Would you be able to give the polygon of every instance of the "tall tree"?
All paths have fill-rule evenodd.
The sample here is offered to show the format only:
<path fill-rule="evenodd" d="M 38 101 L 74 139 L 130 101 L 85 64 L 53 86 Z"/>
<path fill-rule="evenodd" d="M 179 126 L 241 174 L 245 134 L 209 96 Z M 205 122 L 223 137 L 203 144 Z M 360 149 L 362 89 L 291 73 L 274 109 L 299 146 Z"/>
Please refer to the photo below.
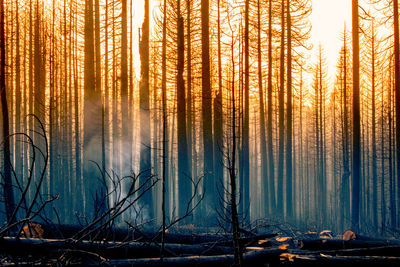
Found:
<path fill-rule="evenodd" d="M 36 0 L 35 11 L 34 36 L 33 70 L 34 72 L 34 93 L 32 94 L 33 100 L 31 103 L 33 107 L 33 112 L 39 119 L 43 123 L 45 123 L 45 67 L 45 63 L 43 57 L 45 54 L 45 46 L 43 40 L 43 33 L 41 7 L 38 0 Z M 37 131 L 34 135 L 34 140 L 37 146 L 42 149 L 44 144 L 42 137 Z M 39 158 L 35 170 L 35 176 L 38 177 L 40 176 L 40 170 L 43 166 L 43 162 Z M 33 126 L 36 131 L 39 129 L 40 125 L 38 121 L 34 120 Z"/>
<path fill-rule="evenodd" d="M 265 127 L 265 104 L 264 100 L 263 77 L 262 59 L 261 32 L 262 25 L 261 22 L 261 4 L 259 0 L 257 2 L 257 48 L 258 70 L 258 79 L 260 115 L 260 125 L 259 123 L 260 131 L 260 135 L 261 157 L 261 166 L 262 168 L 261 173 L 261 177 L 264 186 L 263 191 L 266 197 L 264 197 L 264 202 L 266 206 L 265 211 L 269 211 L 268 207 L 272 204 L 268 202 L 270 200 L 268 196 L 270 195 L 272 190 L 269 187 L 268 175 L 267 150 L 266 138 Z"/>
<path fill-rule="evenodd" d="M 87 212 L 91 212 L 98 209 L 96 205 L 93 210 L 89 206 L 92 202 L 92 198 L 93 194 L 97 194 L 96 177 L 99 174 L 96 166 L 91 161 L 101 163 L 101 139 L 99 134 L 101 131 L 101 103 L 100 92 L 96 92 L 95 81 L 95 50 L 94 43 L 93 0 L 85 0 L 85 19 L 84 52 L 85 52 L 84 67 L 84 145 L 83 143 L 84 158 L 83 176 L 85 180 L 85 201 L 84 205 Z"/>
<path fill-rule="evenodd" d="M 177 95 L 178 137 L 178 165 L 179 201 L 178 216 L 183 217 L 187 212 L 187 205 L 189 204 L 191 195 L 191 183 L 188 162 L 188 155 L 186 119 L 186 107 L 185 84 L 183 76 L 184 68 L 184 52 L 185 54 L 184 45 L 184 21 L 180 9 L 181 1 L 177 0 L 177 48 L 178 59 L 177 66 Z"/>
<path fill-rule="evenodd" d="M 273 150 L 272 119 L 273 112 L 272 105 L 273 98 L 272 97 L 273 86 L 272 81 L 273 76 L 272 69 L 273 64 L 272 45 L 272 11 L 273 7 L 272 4 L 272 0 L 269 0 L 268 14 L 268 76 L 268 81 L 267 104 L 267 127 L 268 149 L 268 163 L 269 161 L 268 170 L 269 175 L 268 179 L 270 191 L 269 190 L 270 197 L 270 201 L 271 211 L 275 211 L 276 207 L 275 186 L 274 156 Z"/>
<path fill-rule="evenodd" d="M 376 141 L 377 143 L 376 134 L 376 103 L 375 99 L 376 91 L 375 79 L 376 73 L 375 67 L 376 63 L 376 43 L 375 45 L 376 39 L 374 21 L 372 21 L 371 30 L 371 90 L 372 88 L 371 94 L 372 108 L 371 106 L 372 116 L 371 124 L 372 132 L 372 191 L 373 189 L 372 198 L 372 220 L 375 228 L 378 226 L 377 212 L 378 212 L 378 196 L 377 187 L 378 189 L 377 180 L 377 146 Z"/>
<path fill-rule="evenodd" d="M 284 215 L 284 202 L 283 198 L 284 194 L 283 190 L 284 168 L 284 133 L 285 129 L 284 118 L 285 114 L 284 103 L 284 97 L 285 93 L 284 91 L 285 87 L 284 82 L 285 84 L 285 0 L 281 0 L 281 32 L 280 55 L 280 65 L 279 94 L 278 98 L 279 106 L 279 140 L 278 171 L 278 199 L 277 208 L 281 215 Z"/>
<path fill-rule="evenodd" d="M 242 156 L 240 161 L 241 165 L 240 167 L 242 170 L 240 180 L 241 199 L 242 199 L 240 208 L 239 212 L 244 218 L 249 219 L 249 215 L 247 211 L 250 204 L 249 187 L 249 80 L 249 70 L 250 66 L 249 59 L 250 61 L 249 48 L 249 0 L 245 0 L 245 11 L 244 18 L 245 22 L 244 31 L 244 108 L 243 113 L 242 136 L 242 145 L 241 150 Z"/>
<path fill-rule="evenodd" d="M 399 25 L 398 0 L 393 0 L 394 16 L 394 69 L 395 75 L 394 79 L 395 95 L 396 120 L 396 155 L 397 163 L 396 165 L 397 183 L 400 184 L 400 46 Z M 400 198 L 400 190 L 398 190 L 399 194 L 398 198 Z"/>
<path fill-rule="evenodd" d="M 142 26 L 142 34 L 140 42 L 141 75 L 140 88 L 140 134 L 141 145 L 140 148 L 140 169 L 142 173 L 140 184 L 142 184 L 149 177 L 151 170 L 151 155 L 150 132 L 150 127 L 147 126 L 150 119 L 149 98 L 149 1 L 145 0 L 144 5 L 144 20 Z M 152 190 L 150 190 L 143 195 L 142 203 L 148 211 L 150 219 L 154 217 L 153 206 Z"/>
<path fill-rule="evenodd" d="M 341 217 L 343 218 L 349 213 L 350 209 L 349 203 L 350 201 L 349 183 L 350 171 L 349 162 L 350 164 L 349 149 L 349 129 L 348 106 L 348 63 L 347 36 L 346 29 L 345 27 L 343 37 L 343 67 L 342 98 L 342 111 L 341 113 L 343 118 L 342 129 L 342 140 L 343 138 L 342 147 L 342 153 L 343 169 L 341 190 L 341 200 L 343 208 L 343 212 Z"/>
<path fill-rule="evenodd" d="M 192 48 L 192 33 L 191 35 L 192 27 L 192 0 L 186 0 L 187 20 L 186 30 L 187 46 L 187 58 L 186 62 L 187 66 L 187 78 L 186 80 L 187 84 L 187 88 L 186 92 L 187 96 L 186 106 L 187 115 L 186 113 L 187 122 L 186 127 L 187 125 L 187 134 L 188 156 L 188 162 L 189 176 L 193 179 L 192 175 L 193 167 L 193 162 L 192 164 L 193 156 L 193 146 L 194 146 L 192 142 L 193 138 L 192 107 Z"/>
<path fill-rule="evenodd" d="M 6 54 L 5 45 L 5 28 L 4 19 L 5 15 L 4 6 L 4 1 L 0 0 L 0 52 L 1 56 L 0 61 L 0 93 L 2 110 L 3 128 L 2 134 L 4 139 L 3 158 L 4 196 L 4 200 L 7 219 L 9 224 L 14 222 L 11 221 L 13 213 L 15 208 L 13 186 L 12 187 L 11 168 L 10 148 L 9 133 L 9 115 L 6 94 L 7 96 L 6 86 L 5 59 L 6 61 L 5 52 Z"/>
<path fill-rule="evenodd" d="M 287 210 L 286 211 L 289 218 L 293 215 L 292 196 L 292 183 L 293 185 L 292 176 L 292 34 L 292 26 L 290 4 L 290 0 L 287 0 L 286 5 L 287 27 L 287 102 L 286 115 L 287 121 L 286 125 L 287 129 L 286 156 L 286 206 Z"/>
<path fill-rule="evenodd" d="M 77 53 L 78 45 L 77 31 L 75 31 L 74 40 L 75 44 L 74 45 L 74 59 L 75 57 L 73 70 L 74 78 L 74 115 L 75 121 L 74 125 L 75 135 L 75 165 L 76 163 L 75 170 L 76 190 L 82 197 L 80 202 L 74 200 L 74 208 L 81 203 L 84 198 L 84 189 L 82 183 L 82 178 L 81 155 L 81 144 L 80 111 L 80 107 L 79 102 L 80 95 L 79 91 L 80 91 L 78 79 L 78 61 L 76 57 Z M 75 16 L 74 20 L 76 26 L 77 17 Z M 81 205 L 80 208 L 85 206 Z M 55 111 L 56 115 L 57 113 L 56 109 Z"/>
<path fill-rule="evenodd" d="M 222 94 L 222 72 L 221 37 L 221 27 L 220 4 L 220 0 L 217 0 L 217 42 L 218 64 L 218 90 L 215 98 L 213 107 L 214 109 L 214 169 L 215 179 L 217 184 L 221 184 L 223 180 L 223 145 L 223 117 Z"/>
<path fill-rule="evenodd" d="M 169 208 L 169 182 L 168 175 L 169 171 L 168 158 L 168 132 L 167 109 L 167 80 L 166 76 L 167 72 L 166 67 L 166 52 L 167 38 L 166 34 L 167 30 L 167 0 L 164 0 L 163 5 L 163 11 L 162 34 L 162 120 L 163 124 L 162 127 L 162 225 L 163 229 L 162 233 L 164 238 L 166 220 L 168 217 L 170 209 Z"/>
<path fill-rule="evenodd" d="M 101 81 L 102 83 L 101 64 L 101 48 L 100 25 L 100 5 L 99 0 L 95 0 L 94 2 L 95 12 L 95 20 L 94 24 L 95 32 L 95 84 L 96 90 L 100 95 L 102 91 Z M 102 157 L 101 162 L 102 170 L 104 173 L 105 169 L 105 157 L 104 136 L 104 132 L 103 105 L 103 101 L 101 101 L 102 111 L 102 146 L 101 151 Z"/>
<path fill-rule="evenodd" d="M 359 21 L 358 0 L 352 0 L 352 32 L 353 40 L 352 38 L 353 46 L 353 151 L 352 174 L 352 228 L 357 232 L 359 231 L 360 197 L 360 177 L 361 171 L 360 148 L 360 90 L 359 67 Z"/>
<path fill-rule="evenodd" d="M 129 174 L 132 169 L 131 157 L 132 151 L 132 144 L 129 137 L 132 130 L 131 123 L 129 119 L 129 110 L 132 108 L 129 102 L 128 89 L 128 41 L 127 0 L 122 0 L 121 27 L 121 108 L 122 130 L 122 134 L 121 143 L 122 141 L 121 151 L 123 155 L 121 168 L 122 174 Z M 144 111 L 148 117 L 146 121 L 148 122 L 150 118 L 149 101 L 149 68 L 147 62 L 147 66 L 142 65 L 146 74 L 147 71 L 147 77 L 140 77 L 143 78 L 140 90 L 141 96 L 142 98 L 142 93 L 146 95 L 147 100 L 142 99 L 145 103 L 147 101 L 147 108 L 143 107 Z M 143 25 L 143 37 L 147 38 L 145 42 L 147 46 L 144 51 L 144 58 L 148 63 L 149 53 L 149 40 L 148 25 Z M 150 146 L 150 127 L 147 127 L 148 140 L 144 140 L 146 145 Z M 150 156 L 147 160 L 151 163 Z M 140 124 L 144 126 L 148 124 Z M 147 23 L 145 18 L 145 23 Z"/>
<path fill-rule="evenodd" d="M 94 24 L 94 34 L 95 42 L 94 46 L 95 50 L 95 84 L 96 98 L 98 102 L 99 109 L 101 109 L 101 125 L 101 133 L 100 130 L 97 134 L 101 136 L 101 146 L 99 146 L 99 150 L 101 151 L 98 164 L 101 168 L 102 172 L 105 173 L 105 155 L 104 132 L 104 116 L 102 94 L 102 89 L 101 82 L 102 84 L 101 61 L 101 51 L 100 14 L 100 5 L 99 0 L 94 0 L 94 15 L 95 19 Z M 105 201 L 103 201 L 104 197 L 106 194 L 106 190 L 104 187 L 100 187 L 95 199 L 98 203 L 96 208 L 98 208 L 100 212 L 105 212 L 106 208 Z"/>
<path fill-rule="evenodd" d="M 15 132 L 21 132 L 21 105 L 18 103 L 22 103 L 21 77 L 21 67 L 20 42 L 21 36 L 20 38 L 19 6 L 19 1 L 16 1 L 15 19 L 16 27 L 15 32 L 16 30 L 16 42 L 15 47 L 16 51 L 15 60 L 15 93 L 16 101 L 15 99 L 16 104 L 15 115 L 16 116 L 15 121 Z M 18 177 L 22 177 L 22 171 L 23 163 L 21 149 L 21 142 L 17 141 L 15 143 L 15 150 L 16 152 L 14 156 L 15 158 L 15 170 Z"/>
<path fill-rule="evenodd" d="M 202 53 L 202 109 L 203 131 L 203 143 L 204 177 L 204 190 L 206 195 L 204 201 L 207 214 L 212 214 L 215 201 L 215 187 L 216 185 L 214 177 L 213 168 L 214 161 L 213 157 L 213 153 L 212 122 L 212 106 L 211 87 L 209 41 L 209 0 L 201 0 L 201 31 Z"/>

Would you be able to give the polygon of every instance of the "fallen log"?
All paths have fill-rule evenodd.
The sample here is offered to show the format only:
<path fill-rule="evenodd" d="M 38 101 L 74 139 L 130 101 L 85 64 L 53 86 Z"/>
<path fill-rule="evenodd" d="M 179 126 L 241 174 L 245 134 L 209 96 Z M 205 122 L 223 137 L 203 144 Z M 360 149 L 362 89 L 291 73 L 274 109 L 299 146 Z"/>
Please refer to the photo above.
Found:
<path fill-rule="evenodd" d="M 374 256 L 332 256 L 324 254 L 316 255 L 299 255 L 287 253 L 283 253 L 281 257 L 287 261 L 282 264 L 284 266 L 288 265 L 293 266 L 322 266 L 326 267 L 335 266 L 352 266 L 350 267 L 359 266 L 386 266 L 399 266 L 400 262 L 400 257 Z"/>
<path fill-rule="evenodd" d="M 299 248 L 307 250 L 335 250 L 346 249 L 361 248 L 376 247 L 380 247 L 394 245 L 400 245 L 399 241 L 389 240 L 351 240 L 347 241 L 334 239 L 318 239 L 310 240 L 304 239 L 306 240 L 299 240 Z"/>
<path fill-rule="evenodd" d="M 333 256 L 322 254 L 317 258 L 325 259 L 331 261 L 342 262 L 363 263 L 393 263 L 400 264 L 400 257 L 396 257 L 378 256 Z"/>
<path fill-rule="evenodd" d="M 257 235 L 250 237 L 246 237 L 240 238 L 240 244 L 243 246 L 259 245 L 258 244 L 260 240 L 264 240 L 264 242 L 265 244 L 267 240 L 264 239 L 267 239 L 272 238 L 278 235 L 274 233 L 273 234 L 269 233 L 267 234 L 263 234 Z M 233 246 L 233 241 L 230 235 L 229 237 L 225 237 L 223 240 L 215 242 L 210 242 L 204 243 L 202 244 L 221 246 Z"/>
<path fill-rule="evenodd" d="M 396 256 L 400 255 L 400 246 L 385 246 L 381 247 L 372 247 L 364 248 L 348 249 L 338 250 L 320 252 L 330 255 L 337 256 Z"/>
<path fill-rule="evenodd" d="M 76 243 L 71 240 L 43 239 L 32 239 L 22 238 L 18 239 L 10 237 L 6 237 L 0 240 L 0 252 L 12 255 L 38 255 L 59 254 L 68 249 L 72 249 L 96 253 L 106 258 L 134 258 L 155 257 L 159 257 L 161 245 L 156 243 L 134 242 L 127 243 L 119 242 L 82 241 Z M 216 255 L 233 253 L 233 249 L 229 247 L 216 246 L 210 245 L 195 245 L 173 244 L 165 244 L 165 255 L 168 256 L 205 255 Z"/>
<path fill-rule="evenodd" d="M 148 241 L 160 243 L 161 241 L 161 233 L 154 232 L 147 230 L 137 230 L 130 228 L 111 228 L 91 236 L 95 240 L 126 241 L 139 241 L 148 242 Z M 185 234 L 173 232 L 167 232 L 165 235 L 164 242 L 166 243 L 189 244 L 187 245 L 196 244 L 208 244 L 215 243 L 219 246 L 229 246 L 233 243 L 231 234 L 201 233 L 197 233 Z M 42 224 L 41 226 L 44 231 L 42 237 L 48 239 L 66 239 L 71 238 L 83 228 L 82 226 L 70 225 Z M 262 239 L 269 239 L 278 235 L 275 233 L 266 233 L 247 237 L 242 238 L 244 244 Z"/>
<path fill-rule="evenodd" d="M 216 266 L 220 267 L 225 266 L 232 266 L 234 258 L 234 255 L 219 255 L 217 256 L 200 256 L 180 257 L 164 258 L 161 262 L 161 258 L 134 259 L 120 260 L 113 260 L 103 261 L 101 264 L 103 265 L 121 267 L 126 266 L 161 266 L 165 267 L 170 266 L 208 266 L 206 267 Z M 285 250 L 275 249 L 264 249 L 248 252 L 243 254 L 243 266 L 264 266 L 268 263 L 278 263 L 280 255 Z"/>

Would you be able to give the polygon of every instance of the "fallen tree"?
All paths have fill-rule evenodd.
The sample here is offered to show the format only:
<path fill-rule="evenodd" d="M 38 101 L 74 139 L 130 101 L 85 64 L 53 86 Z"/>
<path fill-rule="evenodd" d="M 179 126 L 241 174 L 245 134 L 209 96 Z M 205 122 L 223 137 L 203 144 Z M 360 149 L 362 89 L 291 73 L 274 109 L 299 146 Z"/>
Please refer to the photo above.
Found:
<path fill-rule="evenodd" d="M 175 243 L 191 245 L 194 244 L 199 244 L 223 246 L 232 246 L 233 241 L 231 235 L 211 233 L 199 233 L 185 234 L 173 232 L 166 232 L 164 238 L 164 243 Z M 109 229 L 101 233 L 96 233 L 96 240 L 125 241 L 133 241 L 152 242 L 161 243 L 161 234 L 152 232 L 147 230 L 142 230 L 140 231 L 129 228 L 115 228 Z M 41 227 L 44 231 L 43 238 L 50 239 L 66 239 L 71 238 L 81 230 L 82 230 L 82 226 L 72 225 L 42 224 Z M 272 238 L 278 235 L 275 233 L 264 233 L 262 234 L 248 235 L 248 237 L 241 238 L 241 242 L 245 245 L 259 240 Z"/>
<path fill-rule="evenodd" d="M 158 257 L 160 252 L 161 245 L 157 243 L 137 242 L 119 242 L 97 241 L 82 241 L 78 242 L 68 239 L 64 240 L 54 239 L 33 239 L 6 237 L 0 240 L 0 252 L 12 255 L 39 255 L 58 254 L 64 250 L 71 249 L 96 253 L 106 258 L 133 258 Z M 173 256 L 200 255 L 212 255 L 229 254 L 233 252 L 233 248 L 211 245 L 196 245 L 174 244 L 167 243 L 165 246 L 166 256 Z"/>
<path fill-rule="evenodd" d="M 322 266 L 326 267 L 333 266 L 353 266 L 351 267 L 358 266 L 386 266 L 399 266 L 400 262 L 400 257 L 376 256 L 332 256 L 324 254 L 314 255 L 298 255 L 285 253 L 285 254 L 280 255 L 287 260 L 281 264 L 284 266 Z"/>
<path fill-rule="evenodd" d="M 206 267 L 217 266 L 219 267 L 224 266 L 232 266 L 234 259 L 234 255 L 218 255 L 216 256 L 199 256 L 179 257 L 165 258 L 162 260 L 158 258 L 131 259 L 123 260 L 109 260 L 101 262 L 101 264 L 120 267 L 125 266 L 172 266 L 208 266 Z M 262 250 L 252 251 L 243 254 L 243 264 L 247 266 L 264 266 L 268 263 L 270 264 L 279 262 L 280 254 L 285 250 L 277 249 L 264 249 Z"/>
<path fill-rule="evenodd" d="M 310 240 L 304 239 L 306 240 L 299 240 L 298 244 L 301 249 L 312 250 L 335 250 L 346 249 L 361 248 L 376 247 L 380 247 L 394 245 L 400 245 L 400 241 L 384 240 L 348 240 L 350 241 L 331 239 L 318 239 Z"/>

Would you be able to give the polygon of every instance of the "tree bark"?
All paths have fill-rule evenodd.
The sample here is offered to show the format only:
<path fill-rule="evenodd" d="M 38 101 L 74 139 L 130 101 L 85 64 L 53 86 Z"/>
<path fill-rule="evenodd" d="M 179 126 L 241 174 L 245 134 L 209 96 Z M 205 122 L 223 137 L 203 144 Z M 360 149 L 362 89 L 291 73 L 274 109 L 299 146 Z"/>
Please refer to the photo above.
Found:
<path fill-rule="evenodd" d="M 4 1 L 0 0 L 0 52 L 1 56 L 0 61 L 0 93 L 2 110 L 3 128 L 4 147 L 3 150 L 3 157 L 4 193 L 4 197 L 6 213 L 8 223 L 13 223 L 13 221 L 10 221 L 15 208 L 14 195 L 12 182 L 11 175 L 10 146 L 9 135 L 9 117 L 6 94 L 7 96 L 5 80 L 6 82 L 5 65 L 5 52 L 4 15 Z"/>
<path fill-rule="evenodd" d="M 275 184 L 274 157 L 273 149 L 272 120 L 273 111 L 272 108 L 272 100 L 273 102 L 272 93 L 272 74 L 273 59 L 272 54 L 272 0 L 269 0 L 269 11 L 268 34 L 268 75 L 267 110 L 267 114 L 268 118 L 267 127 L 268 149 L 268 171 L 269 176 L 268 179 L 269 187 L 270 191 L 268 192 L 270 196 L 269 198 L 270 208 L 270 212 L 275 211 L 276 209 Z"/>
<path fill-rule="evenodd" d="M 353 151 L 352 174 L 352 226 L 353 230 L 357 233 L 359 232 L 359 224 L 360 190 L 360 172 L 361 174 L 360 150 L 360 100 L 359 96 L 360 92 L 359 67 L 359 23 L 358 0 L 352 0 L 352 13 L 353 57 Z M 400 120 L 398 120 L 399 124 L 400 129 Z M 398 115 L 400 115 L 400 108 L 399 111 Z M 399 108 L 396 104 L 396 108 Z"/>
<path fill-rule="evenodd" d="M 218 14 L 217 23 L 217 42 L 218 64 L 218 89 L 216 97 L 214 99 L 214 106 L 213 104 L 214 112 L 214 166 L 215 180 L 217 184 L 223 184 L 223 155 L 224 151 L 223 134 L 223 117 L 222 94 L 222 70 L 221 47 L 221 32 L 220 9 L 220 0 L 217 0 L 217 10 Z"/>
<path fill-rule="evenodd" d="M 395 71 L 395 97 L 396 119 L 396 150 L 397 166 L 396 164 L 397 183 L 400 184 L 400 56 L 399 25 L 398 1 L 399 0 L 393 0 L 394 16 L 394 51 L 395 67 L 394 65 Z M 398 199 L 400 196 L 400 191 L 398 188 Z"/>
<path fill-rule="evenodd" d="M 212 102 L 211 91 L 210 68 L 209 39 L 209 0 L 201 0 L 201 31 L 202 53 L 202 109 L 203 131 L 203 145 L 204 175 L 204 186 L 205 196 L 204 201 L 205 213 L 208 216 L 213 217 L 216 215 L 214 211 L 215 205 L 215 197 L 216 193 L 215 189 L 216 185 L 213 170 L 214 159 L 213 158 L 213 149 L 212 126 Z"/>
<path fill-rule="evenodd" d="M 101 103 L 100 92 L 96 91 L 95 68 L 95 48 L 94 43 L 93 0 L 86 0 L 85 11 L 85 39 L 84 50 L 85 54 L 84 67 L 84 102 L 84 154 L 84 168 L 83 176 L 85 188 L 85 210 L 89 215 L 97 209 L 96 204 L 92 202 L 92 194 L 98 194 L 99 187 L 96 179 L 100 174 L 98 171 L 97 166 L 90 161 L 101 163 L 101 137 L 99 133 L 101 133 Z M 90 207 L 91 203 L 95 206 Z"/>
<path fill-rule="evenodd" d="M 188 155 L 186 117 L 186 107 L 185 84 L 183 76 L 184 68 L 184 21 L 180 9 L 181 0 L 178 0 L 177 5 L 177 43 L 178 53 L 177 76 L 177 98 L 178 142 L 178 197 L 179 199 L 178 216 L 182 217 L 187 213 L 187 209 L 192 195 L 191 181 L 191 177 L 188 166 Z M 185 223 L 190 221 L 190 218 L 184 219 Z"/>
<path fill-rule="evenodd" d="M 277 206 L 278 212 L 282 215 L 284 215 L 284 194 L 283 190 L 284 176 L 284 144 L 285 126 L 284 119 L 285 115 L 284 102 L 284 97 L 285 93 L 284 91 L 285 87 L 284 82 L 285 84 L 285 0 L 281 0 L 281 33 L 280 56 L 280 84 L 278 100 L 279 100 L 279 148 L 278 171 L 278 201 Z"/>
<path fill-rule="evenodd" d="M 141 76 L 140 87 L 140 138 L 141 142 L 140 151 L 140 170 L 142 173 L 139 183 L 142 184 L 148 178 L 151 173 L 151 155 L 150 132 L 150 128 L 148 125 L 150 119 L 149 98 L 149 1 L 145 0 L 144 12 L 145 14 L 142 26 L 142 35 L 140 43 Z M 148 215 L 150 219 L 154 217 L 154 208 L 153 203 L 152 190 L 150 190 L 142 196 L 141 205 L 143 205 L 148 212 Z"/>
<path fill-rule="evenodd" d="M 286 207 L 287 217 L 291 218 L 294 214 L 292 199 L 293 184 L 292 169 L 292 50 L 292 27 L 290 6 L 290 2 L 291 1 L 287 0 L 286 4 L 287 22 L 287 102 L 286 117 L 287 121 L 286 125 L 287 129 L 286 156 Z"/>
<path fill-rule="evenodd" d="M 261 161 L 261 177 L 263 188 L 262 192 L 264 196 L 264 210 L 265 214 L 269 214 L 271 203 L 269 203 L 270 197 L 269 198 L 271 188 L 269 188 L 268 173 L 267 146 L 266 142 L 265 121 L 265 105 L 264 98 L 263 79 L 262 58 L 261 35 L 261 26 L 262 28 L 261 19 L 261 4 L 259 0 L 257 2 L 257 22 L 258 26 L 257 33 L 257 46 L 258 68 L 258 83 L 259 91 L 260 121 L 259 125 L 260 129 L 260 139 Z"/>
<path fill-rule="evenodd" d="M 239 212 L 244 219 L 249 222 L 250 218 L 250 214 L 249 209 L 250 205 L 249 184 L 249 117 L 249 61 L 250 57 L 249 52 L 249 0 L 245 0 L 245 12 L 244 16 L 245 21 L 244 36 L 244 108 L 243 113 L 242 136 L 242 141 L 240 167 L 242 171 L 240 178 L 241 183 L 240 184 L 241 199 Z"/>

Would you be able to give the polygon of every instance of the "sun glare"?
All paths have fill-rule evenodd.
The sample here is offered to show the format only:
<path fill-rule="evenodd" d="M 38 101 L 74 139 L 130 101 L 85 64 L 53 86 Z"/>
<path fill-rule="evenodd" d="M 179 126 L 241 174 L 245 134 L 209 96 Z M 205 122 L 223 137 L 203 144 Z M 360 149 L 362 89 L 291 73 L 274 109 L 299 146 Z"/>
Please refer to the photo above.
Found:
<path fill-rule="evenodd" d="M 351 1 L 347 0 L 312 0 L 312 13 L 310 18 L 312 26 L 311 42 L 314 48 L 311 57 L 317 54 L 319 44 L 321 44 L 325 52 L 325 55 L 327 59 L 328 70 L 331 82 L 335 75 L 338 57 L 342 44 L 339 39 L 339 37 L 343 31 L 346 24 L 347 31 L 351 30 Z"/>

